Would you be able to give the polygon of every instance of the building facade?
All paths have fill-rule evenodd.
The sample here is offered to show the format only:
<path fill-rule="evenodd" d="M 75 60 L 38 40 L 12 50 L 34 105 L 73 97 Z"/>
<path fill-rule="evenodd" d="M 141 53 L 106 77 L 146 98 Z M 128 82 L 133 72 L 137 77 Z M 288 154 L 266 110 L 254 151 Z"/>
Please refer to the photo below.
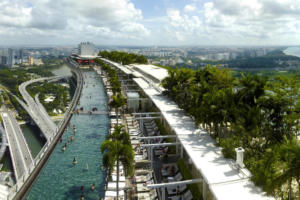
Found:
<path fill-rule="evenodd" d="M 79 44 L 78 51 L 78 55 L 82 57 L 96 56 L 96 52 L 94 44 L 93 44 L 89 42 L 83 42 Z"/>

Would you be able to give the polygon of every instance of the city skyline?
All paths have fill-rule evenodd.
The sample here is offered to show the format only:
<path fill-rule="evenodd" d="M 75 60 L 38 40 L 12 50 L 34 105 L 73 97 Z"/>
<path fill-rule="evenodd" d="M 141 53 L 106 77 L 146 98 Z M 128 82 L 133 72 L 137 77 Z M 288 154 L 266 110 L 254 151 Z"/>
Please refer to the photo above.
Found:
<path fill-rule="evenodd" d="M 26 46 L 71 45 L 84 41 L 90 41 L 97 45 L 161 46 L 194 45 L 258 45 L 262 46 L 277 45 L 300 45 L 300 35 L 296 33 L 300 27 L 300 2 L 289 0 L 282 1 L 256 0 L 251 2 L 244 0 L 239 1 L 229 0 L 156 0 L 152 1 L 142 0 L 87 0 L 83 1 L 57 0 L 53 1 L 39 0 L 5 0 L 0 3 L 0 46 L 22 45 Z"/>

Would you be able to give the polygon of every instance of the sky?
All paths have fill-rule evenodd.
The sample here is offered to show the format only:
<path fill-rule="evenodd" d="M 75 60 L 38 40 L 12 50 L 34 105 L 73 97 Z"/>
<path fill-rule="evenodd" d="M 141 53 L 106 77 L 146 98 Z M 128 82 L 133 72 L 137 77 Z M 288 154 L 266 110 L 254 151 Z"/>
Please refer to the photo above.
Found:
<path fill-rule="evenodd" d="M 97 45 L 165 46 L 198 45 L 294 45 L 300 45 L 300 0 L 0 0 L 0 46 L 7 45 L 74 45 L 84 41 L 90 41 Z"/>

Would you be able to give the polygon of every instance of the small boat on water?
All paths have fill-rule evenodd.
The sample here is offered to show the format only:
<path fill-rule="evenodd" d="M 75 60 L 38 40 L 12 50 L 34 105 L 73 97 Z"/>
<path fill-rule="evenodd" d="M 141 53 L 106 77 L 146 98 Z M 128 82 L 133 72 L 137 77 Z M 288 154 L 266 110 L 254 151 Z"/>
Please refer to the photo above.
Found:
<path fill-rule="evenodd" d="M 73 165 L 75 165 L 77 164 L 77 161 L 75 157 L 74 156 L 73 163 L 72 161 Z"/>

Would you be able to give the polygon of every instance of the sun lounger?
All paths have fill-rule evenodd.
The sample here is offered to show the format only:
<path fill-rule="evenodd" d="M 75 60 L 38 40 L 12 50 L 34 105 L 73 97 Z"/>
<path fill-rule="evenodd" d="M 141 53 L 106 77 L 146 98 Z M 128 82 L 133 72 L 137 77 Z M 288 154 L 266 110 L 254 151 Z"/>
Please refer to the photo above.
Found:
<path fill-rule="evenodd" d="M 162 169 L 161 170 L 162 176 L 171 176 L 175 175 L 178 171 L 178 166 L 174 163 L 170 164 L 167 164 L 163 165 Z"/>
<path fill-rule="evenodd" d="M 119 176 L 119 182 L 125 182 L 125 176 Z M 112 181 L 115 182 L 117 181 L 117 175 L 112 175 Z"/>
<path fill-rule="evenodd" d="M 123 170 L 124 169 L 119 169 L 119 176 L 124 176 L 125 174 Z M 117 170 L 114 170 L 110 173 L 113 175 L 117 175 Z"/>
<path fill-rule="evenodd" d="M 183 195 L 169 196 L 168 199 L 173 200 L 191 200 L 193 199 L 192 192 L 191 194 L 190 190 L 187 190 Z"/>
<path fill-rule="evenodd" d="M 135 176 L 146 175 L 150 173 L 154 173 L 153 172 L 152 170 L 144 169 L 136 169 L 135 172 Z"/>
<path fill-rule="evenodd" d="M 140 192 L 145 192 L 150 191 L 150 190 L 147 185 L 152 184 L 153 184 L 153 183 L 152 179 L 151 181 L 149 181 L 145 183 L 140 183 L 136 184 L 137 186 L 137 190 L 138 194 Z"/>
<path fill-rule="evenodd" d="M 179 181 L 183 180 L 182 174 L 179 172 L 174 176 L 175 181 Z"/>
<path fill-rule="evenodd" d="M 162 148 L 158 148 L 154 149 L 154 155 L 156 156 L 165 155 L 167 152 L 168 151 L 168 147 L 164 147 Z"/>
<path fill-rule="evenodd" d="M 139 161 L 144 160 L 144 159 L 143 155 L 135 155 L 134 159 L 135 161 Z"/>
<path fill-rule="evenodd" d="M 112 191 L 116 191 L 117 189 L 116 182 L 108 182 L 107 185 L 107 189 L 106 190 Z M 121 190 L 125 190 L 124 189 L 126 186 L 125 182 L 119 182 L 119 191 Z"/>
<path fill-rule="evenodd" d="M 168 186 L 167 191 L 169 195 L 179 194 L 186 190 L 187 188 L 187 186 L 185 185 L 181 185 L 179 186 L 169 187 Z"/>
<path fill-rule="evenodd" d="M 131 140 L 131 144 L 133 145 L 137 145 L 142 143 L 140 141 L 135 139 L 136 140 Z"/>
<path fill-rule="evenodd" d="M 117 192 L 115 191 L 106 191 L 105 194 L 105 199 L 108 199 L 106 198 L 110 199 L 108 197 L 111 197 L 116 198 L 117 194 Z M 124 198 L 124 190 L 120 190 L 119 193 L 119 199 L 123 200 Z"/>
<path fill-rule="evenodd" d="M 147 175 L 135 176 L 135 181 L 138 183 L 144 183 L 151 180 L 152 179 L 153 179 L 152 173 L 148 173 Z"/>
<path fill-rule="evenodd" d="M 185 200 L 192 200 L 193 198 L 193 196 L 190 190 L 188 190 L 184 193 L 183 198 Z"/>

